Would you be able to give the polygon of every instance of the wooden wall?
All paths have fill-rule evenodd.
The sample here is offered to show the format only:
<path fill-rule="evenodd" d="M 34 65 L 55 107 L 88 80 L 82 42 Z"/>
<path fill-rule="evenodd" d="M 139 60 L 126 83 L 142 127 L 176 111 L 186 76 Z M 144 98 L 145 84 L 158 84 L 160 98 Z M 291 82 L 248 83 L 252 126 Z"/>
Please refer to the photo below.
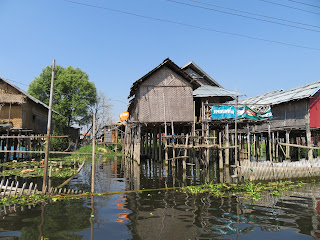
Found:
<path fill-rule="evenodd" d="M 300 99 L 302 100 L 288 102 L 276 105 L 271 108 L 273 114 L 273 118 L 270 122 L 271 129 L 305 129 L 306 121 L 305 117 L 308 112 L 309 106 L 309 99 Z M 263 131 L 268 129 L 268 125 L 267 124 L 263 124 L 255 128 L 259 131 Z"/>
<path fill-rule="evenodd" d="M 140 85 L 135 95 L 135 107 L 133 113 L 133 119 L 142 123 L 155 122 L 164 122 L 165 120 L 168 122 L 193 122 L 193 90 L 191 84 L 189 83 L 182 77 L 167 67 L 163 67 L 157 71 L 142 83 Z"/>
<path fill-rule="evenodd" d="M 22 116 L 23 122 L 22 127 L 26 129 L 30 129 L 39 134 L 45 134 L 47 131 L 47 121 L 48 109 L 41 105 L 36 103 L 29 99 L 22 106 Z"/>

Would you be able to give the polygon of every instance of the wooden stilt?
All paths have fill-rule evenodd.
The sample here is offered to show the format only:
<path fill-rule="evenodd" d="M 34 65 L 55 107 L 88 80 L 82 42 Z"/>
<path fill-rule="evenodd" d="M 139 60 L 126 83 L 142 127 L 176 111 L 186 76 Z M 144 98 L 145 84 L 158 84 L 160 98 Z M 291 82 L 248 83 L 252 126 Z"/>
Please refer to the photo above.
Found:
<path fill-rule="evenodd" d="M 230 159 L 229 152 L 230 154 L 229 150 L 230 151 L 228 147 L 230 146 L 229 139 L 229 124 L 226 124 L 225 127 L 225 148 L 226 146 L 225 153 L 225 166 L 228 167 L 229 165 L 229 157 Z"/>

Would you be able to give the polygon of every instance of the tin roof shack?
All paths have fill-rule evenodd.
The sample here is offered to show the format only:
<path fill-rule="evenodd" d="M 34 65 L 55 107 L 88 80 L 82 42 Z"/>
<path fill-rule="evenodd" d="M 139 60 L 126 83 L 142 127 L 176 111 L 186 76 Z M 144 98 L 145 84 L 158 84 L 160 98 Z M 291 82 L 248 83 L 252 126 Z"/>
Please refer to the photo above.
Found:
<path fill-rule="evenodd" d="M 320 81 L 310 83 L 302 86 L 287 90 L 277 90 L 253 97 L 245 99 L 239 102 L 241 104 L 245 104 L 249 106 L 260 107 L 266 106 L 270 105 L 273 113 L 273 118 L 270 122 L 271 128 L 272 130 L 283 129 L 288 129 L 305 130 L 306 128 L 306 117 L 309 118 L 307 115 L 310 114 L 310 119 L 307 123 L 310 124 L 310 128 L 320 128 L 319 114 L 320 112 Z M 261 130 L 267 127 L 262 125 L 260 128 Z"/>
<path fill-rule="evenodd" d="M 310 83 L 302 86 L 287 90 L 278 90 L 270 92 L 246 99 L 239 102 L 240 104 L 244 104 L 255 108 L 270 106 L 272 111 L 273 117 L 269 122 L 255 127 L 255 132 L 268 132 L 268 128 L 270 127 L 270 131 L 278 134 L 284 138 L 286 142 L 286 158 L 289 158 L 291 154 L 288 149 L 293 143 L 311 146 L 311 131 L 314 138 L 314 144 L 317 144 L 317 140 L 319 136 L 320 123 L 319 119 L 320 109 L 320 81 Z"/>

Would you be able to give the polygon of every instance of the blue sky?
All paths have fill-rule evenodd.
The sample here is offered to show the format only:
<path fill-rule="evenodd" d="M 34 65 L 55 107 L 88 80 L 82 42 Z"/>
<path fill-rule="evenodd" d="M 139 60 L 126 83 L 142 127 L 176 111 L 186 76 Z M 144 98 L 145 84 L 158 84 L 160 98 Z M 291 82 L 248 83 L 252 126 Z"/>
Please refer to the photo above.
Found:
<path fill-rule="evenodd" d="M 75 2 L 88 4 L 102 8 L 91 7 L 60 0 L 27 0 L 0 0 L 0 77 L 16 81 L 21 83 L 12 82 L 26 91 L 29 84 L 55 58 L 58 65 L 78 67 L 88 73 L 90 79 L 108 98 L 112 99 L 114 120 L 117 120 L 120 113 L 126 110 L 127 97 L 132 83 L 154 68 L 168 57 L 180 66 L 192 60 L 225 88 L 233 90 L 237 87 L 238 91 L 248 96 L 252 96 L 276 89 L 287 89 L 320 80 L 320 0 L 297 0 L 311 5 L 300 4 L 289 0 L 268 0 L 268 1 L 286 5 L 315 13 L 300 11 L 296 9 L 287 8 L 260 0 L 177 0 L 173 2 L 165 0 L 75 0 Z M 280 21 L 283 23 L 310 29 L 313 31 L 259 21 L 201 8 L 193 7 L 184 4 L 189 4 L 254 17 L 259 17 L 207 5 L 212 4 L 307 24 L 301 25 Z M 308 47 L 315 49 L 302 48 L 256 40 L 223 33 L 213 32 L 215 30 Z M 154 20 L 137 16 L 138 15 L 196 26 L 200 28 Z M 117 12 L 110 9 L 136 14 L 136 16 Z"/>

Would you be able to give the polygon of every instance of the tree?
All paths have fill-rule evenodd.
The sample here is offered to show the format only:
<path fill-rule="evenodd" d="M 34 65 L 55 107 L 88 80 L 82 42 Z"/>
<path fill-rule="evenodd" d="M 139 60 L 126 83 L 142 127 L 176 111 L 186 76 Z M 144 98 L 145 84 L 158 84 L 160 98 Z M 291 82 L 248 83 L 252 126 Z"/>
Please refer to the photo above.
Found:
<path fill-rule="evenodd" d="M 106 125 L 111 124 L 112 120 L 110 110 L 112 106 L 107 99 L 104 93 L 100 91 L 99 91 L 97 95 L 97 101 L 94 107 L 93 106 L 93 110 L 96 114 L 96 131 L 95 135 L 99 137 L 99 132 L 101 135 L 102 130 Z"/>
<path fill-rule="evenodd" d="M 97 92 L 94 83 L 90 82 L 87 74 L 78 68 L 74 68 L 70 66 L 66 68 L 58 65 L 55 68 L 55 76 L 53 100 L 52 108 L 60 114 L 53 114 L 53 122 L 55 131 L 61 134 L 68 134 L 68 128 L 75 124 L 81 127 L 91 121 L 91 114 L 89 109 L 95 105 L 97 100 Z M 34 81 L 29 84 L 28 93 L 48 105 L 49 103 L 52 68 L 51 66 L 47 66 Z"/>

